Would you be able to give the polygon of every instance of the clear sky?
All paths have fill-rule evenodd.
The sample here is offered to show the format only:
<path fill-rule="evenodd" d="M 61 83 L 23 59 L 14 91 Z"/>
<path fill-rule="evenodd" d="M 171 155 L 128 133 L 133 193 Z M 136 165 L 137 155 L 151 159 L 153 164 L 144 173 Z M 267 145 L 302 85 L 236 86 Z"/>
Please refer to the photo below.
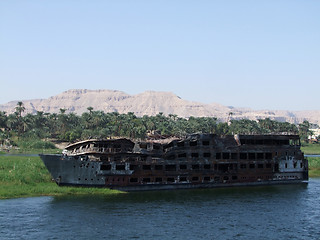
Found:
<path fill-rule="evenodd" d="M 137 94 L 148 90 L 173 92 L 184 99 L 206 103 L 216 102 L 224 105 L 257 109 L 302 110 L 320 110 L 319 92 L 320 88 L 320 0 L 314 0 L 137 0 L 56 0 L 52 1 L 34 0 L 0 0 L 0 104 L 15 100 L 21 100 L 50 97 L 70 89 L 107 89 L 124 91 L 129 94 Z"/>

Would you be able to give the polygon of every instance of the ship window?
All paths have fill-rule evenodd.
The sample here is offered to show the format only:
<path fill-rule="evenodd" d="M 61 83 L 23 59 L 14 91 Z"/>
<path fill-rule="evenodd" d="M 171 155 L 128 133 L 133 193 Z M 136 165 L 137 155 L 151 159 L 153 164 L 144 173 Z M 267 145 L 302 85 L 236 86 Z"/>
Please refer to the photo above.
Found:
<path fill-rule="evenodd" d="M 230 155 L 229 153 L 224 152 L 223 155 L 223 159 L 229 159 Z"/>
<path fill-rule="evenodd" d="M 205 181 L 210 181 L 210 177 L 208 176 L 207 176 L 202 179 Z"/>
<path fill-rule="evenodd" d="M 166 171 L 176 171 L 176 165 L 166 165 L 165 168 Z"/>
<path fill-rule="evenodd" d="M 138 165 L 130 165 L 130 170 L 137 170 L 138 169 Z"/>
<path fill-rule="evenodd" d="M 153 145 L 153 149 L 158 150 L 160 149 L 160 146 L 158 145 Z"/>
<path fill-rule="evenodd" d="M 249 164 L 249 168 L 253 169 L 254 167 L 255 169 L 255 164 Z"/>
<path fill-rule="evenodd" d="M 190 144 L 190 146 L 197 146 L 197 141 L 191 141 Z"/>
<path fill-rule="evenodd" d="M 183 154 L 178 154 L 178 158 L 185 158 L 186 157 L 186 153 L 181 153 Z"/>
<path fill-rule="evenodd" d="M 248 153 L 249 160 L 250 159 L 252 160 L 255 159 L 255 153 Z"/>
<path fill-rule="evenodd" d="M 204 167 L 204 169 L 208 169 L 206 170 L 210 169 L 210 164 L 205 164 Z"/>
<path fill-rule="evenodd" d="M 155 165 L 155 170 L 162 170 L 163 168 L 163 166 L 161 165 Z"/>
<path fill-rule="evenodd" d="M 271 164 L 269 163 L 267 163 L 266 166 L 266 168 L 271 168 Z"/>
<path fill-rule="evenodd" d="M 197 153 L 191 153 L 191 157 L 195 158 L 200 156 L 199 155 L 198 153 Z"/>
<path fill-rule="evenodd" d="M 218 168 L 217 164 L 214 164 L 214 170 L 217 170 Z"/>
<path fill-rule="evenodd" d="M 150 178 L 143 178 L 143 182 L 146 183 L 150 182 Z"/>
<path fill-rule="evenodd" d="M 240 159 L 247 159 L 247 153 L 240 153 Z"/>
<path fill-rule="evenodd" d="M 242 169 L 246 169 L 247 165 L 245 164 L 240 164 L 240 168 Z"/>
<path fill-rule="evenodd" d="M 203 155 L 206 159 L 207 158 L 211 157 L 211 153 L 209 151 L 208 153 L 204 153 Z"/>
<path fill-rule="evenodd" d="M 221 153 L 216 153 L 216 159 L 221 159 Z"/>
<path fill-rule="evenodd" d="M 263 159 L 264 158 L 264 154 L 262 153 L 257 153 L 257 159 Z"/>
<path fill-rule="evenodd" d="M 102 165 L 100 166 L 100 170 L 111 170 L 111 165 L 109 164 L 107 165 Z"/>
<path fill-rule="evenodd" d="M 193 166 L 192 164 L 192 169 L 195 170 L 196 170 L 200 169 L 200 165 L 198 164 L 194 164 Z"/>
<path fill-rule="evenodd" d="M 223 179 L 224 180 L 229 180 L 229 177 L 228 176 L 224 176 Z"/>
<path fill-rule="evenodd" d="M 265 158 L 268 159 L 272 159 L 272 153 L 265 153 Z"/>
<path fill-rule="evenodd" d="M 116 170 L 125 170 L 125 165 L 116 165 Z"/>
<path fill-rule="evenodd" d="M 121 156 L 115 156 L 114 159 L 114 161 L 120 161 L 121 160 Z"/>
<path fill-rule="evenodd" d="M 151 170 L 151 165 L 143 165 L 143 170 Z"/>
<path fill-rule="evenodd" d="M 239 178 L 236 176 L 232 176 L 232 180 L 237 180 Z"/>
<path fill-rule="evenodd" d="M 187 165 L 183 164 L 184 165 L 180 165 L 180 169 L 183 170 L 187 169 Z"/>
<path fill-rule="evenodd" d="M 156 179 L 155 177 L 155 182 L 159 182 L 157 183 L 162 182 L 162 178 L 161 177 L 157 177 Z"/>
<path fill-rule="evenodd" d="M 100 159 L 102 161 L 108 161 L 108 157 L 106 156 L 101 156 Z"/>
<path fill-rule="evenodd" d="M 258 168 L 263 168 L 263 164 L 258 164 Z"/>
<path fill-rule="evenodd" d="M 187 180 L 187 178 L 185 177 L 180 177 L 179 181 L 182 182 L 186 182 Z"/>
<path fill-rule="evenodd" d="M 300 164 L 300 168 L 303 168 L 303 164 L 301 162 Z"/>
<path fill-rule="evenodd" d="M 196 177 L 192 177 L 192 181 L 199 181 L 199 177 L 195 176 Z"/>
<path fill-rule="evenodd" d="M 297 163 L 295 161 L 293 164 L 294 169 L 295 168 L 297 167 Z"/>
<path fill-rule="evenodd" d="M 231 153 L 231 159 L 237 159 L 238 158 L 238 154 L 236 153 Z"/>
<path fill-rule="evenodd" d="M 218 170 L 225 172 L 227 172 L 229 168 L 229 164 L 218 164 Z"/>
<path fill-rule="evenodd" d="M 168 177 L 167 180 L 167 182 L 174 182 L 176 180 L 172 177 Z"/>
<path fill-rule="evenodd" d="M 286 164 L 285 162 L 285 168 L 289 167 L 288 166 L 287 162 Z"/>
<path fill-rule="evenodd" d="M 177 142 L 177 146 L 180 147 L 184 147 L 184 142 Z"/>
<path fill-rule="evenodd" d="M 272 139 L 265 139 L 264 143 L 266 144 L 264 145 L 272 145 L 273 142 Z"/>
<path fill-rule="evenodd" d="M 274 166 L 274 171 L 277 172 L 279 171 L 279 164 L 277 162 Z"/>
<path fill-rule="evenodd" d="M 214 177 L 214 181 L 217 182 L 221 181 L 220 180 L 220 177 Z"/>
<path fill-rule="evenodd" d="M 145 149 L 147 149 L 147 144 L 145 143 L 140 143 L 140 148 Z"/>
<path fill-rule="evenodd" d="M 173 155 L 169 155 L 168 158 L 168 160 L 174 160 L 175 159 L 175 155 L 171 154 Z"/>
<path fill-rule="evenodd" d="M 202 143 L 204 146 L 208 146 L 209 145 L 209 141 L 203 141 Z"/>

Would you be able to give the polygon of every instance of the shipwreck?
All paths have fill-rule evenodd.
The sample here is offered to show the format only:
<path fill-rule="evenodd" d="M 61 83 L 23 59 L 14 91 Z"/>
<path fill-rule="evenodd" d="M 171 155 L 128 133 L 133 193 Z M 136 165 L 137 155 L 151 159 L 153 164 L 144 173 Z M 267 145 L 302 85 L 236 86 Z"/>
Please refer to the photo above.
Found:
<path fill-rule="evenodd" d="M 298 135 L 237 135 L 219 136 L 212 134 L 193 134 L 182 138 L 158 140 L 134 141 L 126 138 L 114 139 L 91 139 L 71 144 L 60 154 L 41 154 L 40 156 L 55 182 L 60 186 L 68 185 L 90 187 L 103 187 L 128 191 L 175 189 L 208 188 L 235 186 L 245 186 L 279 184 L 308 183 L 308 162 L 300 148 L 300 139 Z"/>

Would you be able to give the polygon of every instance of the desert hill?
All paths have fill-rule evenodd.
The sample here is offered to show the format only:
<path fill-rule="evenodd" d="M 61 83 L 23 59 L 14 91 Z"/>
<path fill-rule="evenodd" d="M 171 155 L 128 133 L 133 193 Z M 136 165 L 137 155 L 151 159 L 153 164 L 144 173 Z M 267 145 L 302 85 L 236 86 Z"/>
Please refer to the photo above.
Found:
<path fill-rule="evenodd" d="M 61 109 L 65 109 L 69 112 L 80 114 L 87 111 L 87 107 L 93 107 L 94 110 L 100 110 L 106 112 L 117 112 L 122 113 L 133 112 L 138 116 L 149 115 L 155 115 L 162 111 L 165 115 L 174 114 L 180 117 L 188 117 L 192 116 L 199 117 L 215 117 L 223 121 L 227 120 L 230 113 L 232 113 L 232 119 L 240 119 L 245 118 L 253 120 L 267 118 L 280 121 L 285 121 L 293 123 L 299 123 L 306 120 L 312 123 L 320 124 L 320 111 L 285 111 L 255 110 L 244 108 L 236 108 L 224 106 L 218 103 L 206 104 L 184 100 L 170 92 L 164 92 L 148 91 L 135 95 L 130 95 L 124 92 L 113 90 L 98 90 L 72 89 L 46 99 L 22 100 L 26 109 L 24 113 L 35 113 L 38 111 L 53 113 L 59 113 Z M 0 105 L 0 111 L 4 111 L 8 113 L 14 112 L 18 101 L 12 101 L 8 103 Z"/>

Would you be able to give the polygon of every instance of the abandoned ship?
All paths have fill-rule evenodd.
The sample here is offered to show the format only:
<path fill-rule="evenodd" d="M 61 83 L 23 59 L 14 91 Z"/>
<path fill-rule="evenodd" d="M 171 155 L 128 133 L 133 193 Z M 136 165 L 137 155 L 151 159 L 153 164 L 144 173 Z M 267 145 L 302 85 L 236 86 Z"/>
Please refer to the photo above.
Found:
<path fill-rule="evenodd" d="M 104 187 L 126 191 L 201 188 L 209 188 L 231 186 L 242 186 L 299 183 L 308 183 L 308 162 L 300 148 L 300 139 L 298 135 L 239 135 L 219 136 L 211 134 L 194 134 L 186 137 L 167 141 L 153 140 L 136 142 L 126 138 L 118 139 L 90 139 L 69 145 L 62 154 L 48 155 L 42 154 L 40 156 L 55 182 L 59 185 L 67 185 L 91 187 Z"/>

